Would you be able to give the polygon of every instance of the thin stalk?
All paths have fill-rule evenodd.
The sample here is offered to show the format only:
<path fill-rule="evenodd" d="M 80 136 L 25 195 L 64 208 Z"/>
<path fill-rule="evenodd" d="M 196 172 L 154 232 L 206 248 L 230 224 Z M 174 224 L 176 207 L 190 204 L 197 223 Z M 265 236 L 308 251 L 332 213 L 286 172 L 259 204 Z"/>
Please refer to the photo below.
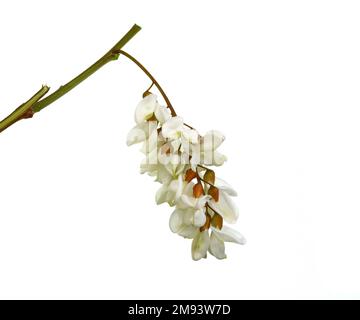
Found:
<path fill-rule="evenodd" d="M 163 97 L 167 105 L 167 106 L 170 110 L 173 117 L 177 115 L 169 99 L 164 91 L 158 82 L 154 77 L 138 60 L 128 53 L 122 50 L 117 50 L 118 53 L 123 55 L 133 62 L 149 77 L 152 82 L 157 88 Z"/>
<path fill-rule="evenodd" d="M 162 88 L 159 83 L 149 71 L 134 57 L 128 53 L 123 50 L 118 50 L 118 53 L 123 55 L 126 57 L 138 66 L 149 78 L 152 82 L 150 88 L 145 91 L 145 92 L 149 90 L 153 85 L 155 85 L 163 97 L 167 105 L 167 106 L 170 110 L 173 117 L 177 115 L 177 114 L 168 97 L 165 92 Z M 183 124 L 191 129 L 195 129 L 193 127 L 185 123 Z"/>

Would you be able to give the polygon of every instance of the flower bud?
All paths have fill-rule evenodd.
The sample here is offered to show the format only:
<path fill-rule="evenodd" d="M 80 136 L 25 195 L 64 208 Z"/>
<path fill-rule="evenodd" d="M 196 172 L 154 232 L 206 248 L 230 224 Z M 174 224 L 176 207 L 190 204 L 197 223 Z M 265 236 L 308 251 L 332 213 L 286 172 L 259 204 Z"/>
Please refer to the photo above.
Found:
<path fill-rule="evenodd" d="M 211 217 L 207 212 L 206 215 L 206 220 L 205 224 L 201 227 L 200 228 L 200 232 L 204 231 L 209 229 L 211 224 Z"/>
<path fill-rule="evenodd" d="M 185 174 L 185 181 L 189 183 L 189 182 L 197 176 L 196 172 L 191 169 L 188 169 Z"/>
<path fill-rule="evenodd" d="M 145 91 L 143 94 L 143 98 L 144 98 L 149 95 L 152 94 L 150 91 Z"/>
<path fill-rule="evenodd" d="M 210 186 L 209 190 L 208 191 L 208 195 L 209 195 L 213 198 L 215 202 L 218 202 L 219 200 L 219 189 L 213 186 Z"/>
<path fill-rule="evenodd" d="M 198 183 L 194 185 L 193 190 L 193 196 L 196 198 L 198 198 L 202 196 L 204 192 L 202 184 L 199 181 Z"/>
<path fill-rule="evenodd" d="M 222 216 L 217 213 L 215 213 L 211 220 L 211 225 L 216 228 L 220 230 L 222 229 L 223 224 L 223 220 Z"/>
<path fill-rule="evenodd" d="M 215 180 L 215 172 L 213 170 L 207 169 L 204 175 L 203 179 L 207 182 L 212 183 L 210 184 L 214 184 Z"/>

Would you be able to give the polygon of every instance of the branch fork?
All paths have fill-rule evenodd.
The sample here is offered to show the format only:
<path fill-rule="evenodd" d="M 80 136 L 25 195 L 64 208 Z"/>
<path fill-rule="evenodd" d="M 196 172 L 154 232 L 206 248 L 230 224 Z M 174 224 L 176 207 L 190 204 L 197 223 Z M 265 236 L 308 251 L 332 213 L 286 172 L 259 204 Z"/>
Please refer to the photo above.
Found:
<path fill-rule="evenodd" d="M 45 96 L 51 88 L 45 85 L 28 100 L 17 108 L 8 116 L 0 122 L 0 133 L 22 119 L 32 118 L 34 114 L 40 111 L 67 93 L 102 67 L 111 61 L 117 60 L 120 54 L 120 51 L 124 45 L 132 39 L 141 29 L 141 27 L 135 24 L 114 46 L 97 61 L 83 72 L 51 94 L 45 98 Z"/>

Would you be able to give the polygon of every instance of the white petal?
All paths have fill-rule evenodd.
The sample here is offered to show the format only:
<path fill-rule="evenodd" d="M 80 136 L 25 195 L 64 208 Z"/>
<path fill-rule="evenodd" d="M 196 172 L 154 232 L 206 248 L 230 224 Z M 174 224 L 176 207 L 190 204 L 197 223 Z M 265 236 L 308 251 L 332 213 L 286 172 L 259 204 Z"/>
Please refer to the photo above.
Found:
<path fill-rule="evenodd" d="M 140 165 L 140 170 L 141 174 L 146 173 L 144 172 L 152 173 L 156 173 L 156 170 L 157 172 L 159 166 L 155 160 L 156 160 L 156 149 L 155 152 L 148 154 L 147 155 L 142 161 Z"/>
<path fill-rule="evenodd" d="M 191 153 L 191 162 L 190 160 L 191 167 L 193 171 L 196 171 L 196 166 L 201 162 L 202 154 L 199 145 L 191 145 L 190 151 Z"/>
<path fill-rule="evenodd" d="M 183 194 L 180 198 L 182 202 L 184 205 L 189 207 L 194 208 L 196 207 L 197 201 L 194 197 L 186 195 L 187 194 Z"/>
<path fill-rule="evenodd" d="M 169 185 L 169 190 L 175 194 L 178 190 L 179 184 L 179 179 L 175 179 L 171 181 Z"/>
<path fill-rule="evenodd" d="M 164 185 L 159 188 L 157 192 L 155 198 L 158 205 L 163 203 L 167 201 L 167 199 L 168 187 Z"/>
<path fill-rule="evenodd" d="M 192 259 L 196 261 L 201 259 L 202 258 L 206 258 L 207 252 L 210 244 L 210 240 L 209 235 L 207 229 L 206 231 L 200 232 L 197 234 L 193 240 L 192 245 Z"/>
<path fill-rule="evenodd" d="M 169 226 L 172 232 L 177 233 L 182 227 L 182 217 L 183 211 L 178 209 L 175 209 L 171 215 L 170 218 L 169 222 Z"/>
<path fill-rule="evenodd" d="M 246 240 L 244 236 L 237 231 L 229 227 L 224 225 L 221 230 L 220 230 L 213 228 L 212 229 L 213 232 L 222 240 L 227 242 L 231 242 L 244 245 L 246 242 Z"/>
<path fill-rule="evenodd" d="M 192 157 L 190 161 L 191 169 L 194 171 L 196 171 L 197 166 L 200 162 L 200 160 L 198 158 L 194 157 Z"/>
<path fill-rule="evenodd" d="M 184 190 L 183 194 L 188 196 L 192 196 L 193 194 L 193 188 L 195 184 L 191 181 L 192 182 L 187 183 L 184 189 Z"/>
<path fill-rule="evenodd" d="M 146 138 L 146 136 L 144 132 L 136 126 L 135 127 L 131 129 L 127 136 L 127 145 L 130 146 L 134 144 L 139 143 L 145 140 Z"/>
<path fill-rule="evenodd" d="M 189 225 L 193 225 L 194 223 L 194 216 L 195 210 L 192 208 L 186 208 L 185 210 L 184 208 L 183 222 L 184 224 Z"/>
<path fill-rule="evenodd" d="M 210 201 L 210 206 L 221 215 L 224 219 L 226 221 L 229 223 L 235 223 L 238 218 L 239 212 L 238 214 L 238 209 L 230 197 L 226 193 L 221 190 L 219 190 L 219 200 L 220 201 L 216 202 L 213 200 Z"/>
<path fill-rule="evenodd" d="M 175 176 L 181 175 L 183 174 L 185 170 L 185 166 L 187 165 L 180 163 L 177 167 L 175 172 Z"/>
<path fill-rule="evenodd" d="M 182 152 L 180 153 L 186 154 L 187 158 L 191 155 L 191 150 L 193 145 L 194 146 L 196 145 L 192 144 L 188 141 L 182 138 L 178 140 L 182 143 L 181 144 L 178 150 Z"/>
<path fill-rule="evenodd" d="M 160 123 L 161 124 L 165 123 L 171 116 L 171 113 L 169 109 L 163 106 L 158 105 L 155 110 L 155 116 Z"/>
<path fill-rule="evenodd" d="M 179 148 L 181 144 L 181 141 L 178 139 L 174 139 L 176 140 L 172 140 L 169 144 L 171 147 L 172 152 L 175 152 L 173 153 L 177 152 L 177 151 Z"/>
<path fill-rule="evenodd" d="M 158 135 L 156 130 L 154 130 L 150 135 L 144 142 L 142 146 L 140 151 L 144 154 L 146 155 L 154 151 L 158 146 Z"/>
<path fill-rule="evenodd" d="M 176 179 L 171 181 L 167 188 L 168 192 L 167 190 L 166 201 L 170 204 L 168 205 L 173 206 L 178 198 L 181 194 L 183 188 L 182 183 L 182 177 L 178 176 L 181 178 Z"/>
<path fill-rule="evenodd" d="M 206 220 L 206 216 L 204 210 L 203 210 L 199 209 L 201 210 L 196 210 L 194 213 L 193 220 L 193 224 L 197 227 L 201 227 L 205 224 Z"/>
<path fill-rule="evenodd" d="M 199 230 L 200 229 L 192 225 L 182 225 L 180 229 L 179 229 L 177 233 L 181 236 L 188 239 L 192 239 L 198 234 Z"/>
<path fill-rule="evenodd" d="M 175 116 L 177 117 L 172 117 L 163 124 L 162 129 L 162 134 L 164 138 L 175 139 L 179 138 L 181 134 L 181 131 L 183 127 L 183 120 L 181 117 Z"/>
<path fill-rule="evenodd" d="M 212 232 L 210 237 L 210 241 L 209 252 L 214 256 L 219 259 L 224 259 L 226 258 L 225 249 L 225 245 L 223 240 L 214 232 Z"/>
<path fill-rule="evenodd" d="M 199 135 L 197 131 L 193 129 L 187 128 L 189 127 L 184 127 L 182 131 L 182 135 L 185 140 L 193 144 L 199 143 L 198 142 L 199 138 Z"/>
<path fill-rule="evenodd" d="M 131 129 L 127 136 L 127 144 L 128 146 L 132 145 L 136 143 L 142 142 L 152 135 L 157 126 L 155 122 L 151 121 L 145 123 L 145 122 L 138 125 Z"/>
<path fill-rule="evenodd" d="M 211 198 L 212 197 L 208 195 L 204 195 L 197 199 L 197 201 L 195 207 L 199 209 L 203 208 L 205 206 L 206 202 L 210 200 Z"/>
<path fill-rule="evenodd" d="M 159 165 L 156 166 L 157 171 L 156 174 L 157 174 L 156 181 L 157 181 L 164 184 L 169 184 L 171 182 L 172 178 L 172 177 L 164 167 L 165 166 Z"/>
<path fill-rule="evenodd" d="M 176 175 L 177 169 L 180 164 L 180 160 L 181 160 L 179 155 L 177 154 L 170 154 L 167 158 L 166 160 L 167 164 L 166 163 L 165 167 L 172 176 L 175 177 Z M 165 161 L 165 158 L 164 159 Z"/>
<path fill-rule="evenodd" d="M 229 195 L 230 196 L 237 196 L 237 192 L 233 189 L 231 185 L 229 184 L 224 180 L 217 177 L 216 176 L 215 185 L 218 189 L 223 191 Z"/>
<path fill-rule="evenodd" d="M 157 160 L 157 151 L 155 148 L 153 151 L 146 155 L 145 159 L 141 162 L 140 169 L 141 167 L 141 173 L 153 171 L 157 170 L 159 166 Z"/>
<path fill-rule="evenodd" d="M 180 174 L 178 177 L 178 182 L 177 189 L 175 194 L 175 198 L 177 201 L 180 197 L 183 191 L 184 187 L 184 181 L 182 176 Z"/>
<path fill-rule="evenodd" d="M 142 174 L 147 173 L 151 175 L 155 175 L 157 172 L 158 165 L 152 165 L 144 162 L 140 164 L 140 173 Z"/>
<path fill-rule="evenodd" d="M 213 130 L 206 133 L 203 138 L 203 142 L 202 144 L 204 152 L 206 150 L 214 150 L 218 148 L 222 143 L 225 139 L 225 137 L 221 132 L 214 130 Z"/>
<path fill-rule="evenodd" d="M 149 119 L 153 114 L 158 104 L 156 95 L 152 94 L 151 94 L 147 96 L 137 105 L 135 112 L 135 122 L 139 124 Z"/>

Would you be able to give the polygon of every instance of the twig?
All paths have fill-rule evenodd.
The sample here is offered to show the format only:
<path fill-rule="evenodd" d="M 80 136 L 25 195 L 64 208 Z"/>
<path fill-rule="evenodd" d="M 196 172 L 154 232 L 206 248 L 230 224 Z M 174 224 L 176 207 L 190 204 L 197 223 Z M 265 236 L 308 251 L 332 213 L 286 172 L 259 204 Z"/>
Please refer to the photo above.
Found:
<path fill-rule="evenodd" d="M 48 96 L 43 98 L 46 93 L 48 92 L 49 88 L 45 86 L 37 93 L 25 103 L 19 107 L 7 117 L 0 122 L 0 133 L 21 119 L 27 118 L 40 111 L 67 93 L 98 70 L 109 62 L 118 59 L 119 55 L 119 50 L 141 30 L 141 27 L 135 24 L 108 52 L 92 65 L 73 79 Z"/>

